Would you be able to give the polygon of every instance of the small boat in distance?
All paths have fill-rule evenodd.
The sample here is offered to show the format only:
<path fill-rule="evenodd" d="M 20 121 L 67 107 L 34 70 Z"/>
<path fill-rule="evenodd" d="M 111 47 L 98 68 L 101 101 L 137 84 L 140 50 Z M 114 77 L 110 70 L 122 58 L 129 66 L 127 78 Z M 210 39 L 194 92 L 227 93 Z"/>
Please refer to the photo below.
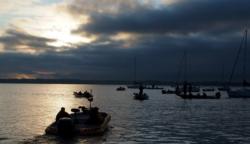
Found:
<path fill-rule="evenodd" d="M 145 93 L 143 93 L 143 90 L 144 88 L 142 84 L 140 84 L 139 89 L 139 93 L 134 93 L 134 99 L 137 100 L 143 101 L 144 100 L 148 100 L 149 98 L 149 96 Z"/>
<path fill-rule="evenodd" d="M 93 97 L 93 94 L 92 96 L 91 92 L 86 91 L 84 92 L 78 91 L 80 92 L 73 92 L 73 95 L 78 98 L 88 98 L 86 99 Z"/>
<path fill-rule="evenodd" d="M 120 91 L 125 91 L 127 89 L 124 87 L 120 87 L 122 86 L 119 87 L 115 90 Z"/>
<path fill-rule="evenodd" d="M 209 95 L 205 92 L 201 93 L 203 94 L 197 93 L 198 94 L 193 94 L 191 89 L 192 87 L 192 85 L 187 83 L 188 82 L 184 82 L 183 87 L 184 88 L 179 88 L 179 86 L 177 86 L 176 91 L 176 95 L 179 96 L 184 99 L 220 99 L 221 95 L 220 92 L 217 92 L 213 95 Z"/>

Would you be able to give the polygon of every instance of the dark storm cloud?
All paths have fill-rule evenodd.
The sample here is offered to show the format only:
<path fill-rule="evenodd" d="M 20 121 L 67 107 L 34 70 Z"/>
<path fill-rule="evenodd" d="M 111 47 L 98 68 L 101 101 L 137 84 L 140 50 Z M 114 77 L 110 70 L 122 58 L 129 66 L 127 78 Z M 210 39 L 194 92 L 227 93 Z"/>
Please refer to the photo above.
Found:
<path fill-rule="evenodd" d="M 90 33 L 112 33 L 121 32 L 144 33 L 183 33 L 206 32 L 216 32 L 235 31 L 244 27 L 249 22 L 250 16 L 250 8 L 249 10 L 250 1 L 244 0 L 201 0 L 193 0 L 189 1 L 181 1 L 171 5 L 167 6 L 162 6 L 161 8 L 157 8 L 148 7 L 150 8 L 139 7 L 135 9 L 123 11 L 122 10 L 118 13 L 110 14 L 112 13 L 90 13 L 90 23 L 86 25 L 83 25 L 74 32 L 82 33 L 80 32 L 86 31 Z"/>
<path fill-rule="evenodd" d="M 26 45 L 39 51 L 46 50 L 38 55 L 20 54 L 19 52 L 11 53 L 4 52 L 0 54 L 1 77 L 11 74 L 21 73 L 34 75 L 40 78 L 46 78 L 49 73 L 51 78 L 73 79 L 100 80 L 134 80 L 133 72 L 134 68 L 133 61 L 136 56 L 137 60 L 137 80 L 150 80 L 175 81 L 181 79 L 178 75 L 182 65 L 180 65 L 184 51 L 186 50 L 188 54 L 188 76 L 190 80 L 200 81 L 207 80 L 214 81 L 222 79 L 222 65 L 225 65 L 225 78 L 229 77 L 243 31 L 250 17 L 249 2 L 241 0 L 237 1 L 223 0 L 181 1 L 171 5 L 158 8 L 139 5 L 138 3 L 124 8 L 120 5 L 118 12 L 112 12 L 108 11 L 109 4 L 102 13 L 85 5 L 86 10 L 82 9 L 81 4 L 85 4 L 80 0 L 73 4 L 79 8 L 74 10 L 74 16 L 84 14 L 89 14 L 91 22 L 81 26 L 74 32 L 93 34 L 98 36 L 97 40 L 89 44 L 80 44 L 74 48 L 59 52 L 54 51 L 56 48 L 46 44 L 55 40 L 31 35 L 16 31 L 8 31 L 0 39 L 0 43 L 4 44 L 5 49 L 14 49 L 21 45 Z M 127 32 L 132 35 L 132 39 L 118 40 L 111 39 L 113 35 L 119 32 Z M 239 78 L 241 72 L 241 68 L 237 66 Z M 129 0 L 131 5 L 133 0 Z M 250 58 L 247 63 L 250 64 Z M 247 67 L 249 73 L 250 67 Z"/>
<path fill-rule="evenodd" d="M 81 46 L 76 49 L 59 53 L 53 52 L 38 55 L 20 54 L 0 54 L 1 75 L 16 73 L 32 74 L 40 78 L 45 78 L 49 76 L 39 74 L 38 72 L 53 72 L 52 78 L 63 78 L 95 80 L 133 80 L 133 62 L 135 55 L 137 58 L 137 80 L 175 80 L 180 79 L 177 74 L 180 70 L 180 64 L 184 49 L 188 49 L 189 77 L 190 79 L 199 81 L 202 80 L 221 80 L 221 67 L 224 63 L 226 71 L 229 72 L 235 56 L 236 48 L 239 44 L 238 39 L 228 39 L 228 41 L 219 41 L 212 43 L 208 40 L 205 39 L 197 41 L 195 37 L 191 38 L 191 37 L 182 38 L 180 43 L 179 38 L 163 37 L 159 35 L 157 36 L 152 36 L 144 37 L 136 42 L 133 47 L 125 49 L 120 47 L 119 43 L 111 43 L 100 46 L 91 44 L 86 46 Z M 224 77 L 228 77 L 228 73 Z"/>
<path fill-rule="evenodd" d="M 37 36 L 32 35 L 18 30 L 12 29 L 10 29 L 6 31 L 4 35 L 0 37 L 0 43 L 3 44 L 5 52 L 6 51 L 14 51 L 19 50 L 24 52 L 27 51 L 31 50 L 38 51 L 50 51 L 55 50 L 55 48 L 51 46 L 48 45 L 49 42 L 55 42 L 55 40 Z"/>

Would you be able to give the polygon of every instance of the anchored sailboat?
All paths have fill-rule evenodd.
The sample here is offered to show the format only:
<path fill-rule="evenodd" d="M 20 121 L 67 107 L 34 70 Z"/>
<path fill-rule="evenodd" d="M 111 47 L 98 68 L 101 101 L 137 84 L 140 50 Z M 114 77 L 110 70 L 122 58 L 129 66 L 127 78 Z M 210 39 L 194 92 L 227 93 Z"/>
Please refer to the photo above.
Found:
<path fill-rule="evenodd" d="M 241 42 L 240 47 L 238 50 L 236 60 L 233 66 L 233 69 L 231 74 L 230 76 L 229 83 L 230 85 L 235 71 L 236 67 L 238 61 L 242 50 L 243 50 L 243 70 L 242 77 L 243 75 L 242 86 L 238 89 L 234 89 L 236 90 L 229 89 L 228 92 L 228 96 L 231 98 L 250 98 L 250 91 L 249 86 L 250 86 L 248 82 L 247 81 L 246 73 L 247 59 L 247 48 L 248 32 L 246 29 L 245 32 Z"/>

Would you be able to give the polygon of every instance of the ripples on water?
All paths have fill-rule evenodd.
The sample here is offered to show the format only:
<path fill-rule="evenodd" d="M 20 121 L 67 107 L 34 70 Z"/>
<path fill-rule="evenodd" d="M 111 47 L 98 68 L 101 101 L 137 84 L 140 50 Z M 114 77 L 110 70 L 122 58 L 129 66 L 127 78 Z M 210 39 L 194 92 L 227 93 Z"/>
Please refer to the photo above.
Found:
<path fill-rule="evenodd" d="M 250 100 L 246 99 L 228 99 L 226 94 L 223 94 L 223 98 L 219 100 L 183 100 L 174 95 L 162 95 L 159 90 L 145 90 L 151 98 L 147 101 L 141 102 L 133 100 L 132 94 L 135 90 L 127 90 L 123 92 L 118 92 L 115 90 L 117 86 L 103 85 L 59 85 L 37 84 L 33 85 L 27 84 L 1 84 L 0 89 L 0 143 L 56 143 L 84 143 L 88 144 L 93 143 L 106 143 L 110 144 L 121 143 L 181 143 L 193 144 L 204 143 L 250 143 Z M 44 130 L 55 118 L 56 113 L 59 111 L 61 106 L 64 106 L 68 112 L 72 108 L 89 104 L 83 99 L 76 99 L 72 94 L 73 91 L 84 90 L 89 90 L 93 89 L 94 99 L 94 105 L 100 107 L 101 110 L 110 113 L 112 117 L 110 125 L 109 131 L 102 136 L 74 138 L 69 140 L 65 140 L 52 136 L 44 136 Z"/>

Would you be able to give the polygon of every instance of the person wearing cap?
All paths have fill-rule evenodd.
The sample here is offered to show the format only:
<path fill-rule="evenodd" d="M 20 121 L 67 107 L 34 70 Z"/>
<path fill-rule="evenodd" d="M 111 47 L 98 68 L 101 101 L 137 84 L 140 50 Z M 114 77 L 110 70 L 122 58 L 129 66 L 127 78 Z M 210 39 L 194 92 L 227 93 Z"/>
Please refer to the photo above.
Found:
<path fill-rule="evenodd" d="M 61 118 L 65 117 L 69 117 L 70 118 L 71 117 L 70 114 L 69 114 L 66 112 L 64 107 L 62 107 L 60 111 L 57 113 L 56 117 L 56 121 L 57 121 Z"/>

